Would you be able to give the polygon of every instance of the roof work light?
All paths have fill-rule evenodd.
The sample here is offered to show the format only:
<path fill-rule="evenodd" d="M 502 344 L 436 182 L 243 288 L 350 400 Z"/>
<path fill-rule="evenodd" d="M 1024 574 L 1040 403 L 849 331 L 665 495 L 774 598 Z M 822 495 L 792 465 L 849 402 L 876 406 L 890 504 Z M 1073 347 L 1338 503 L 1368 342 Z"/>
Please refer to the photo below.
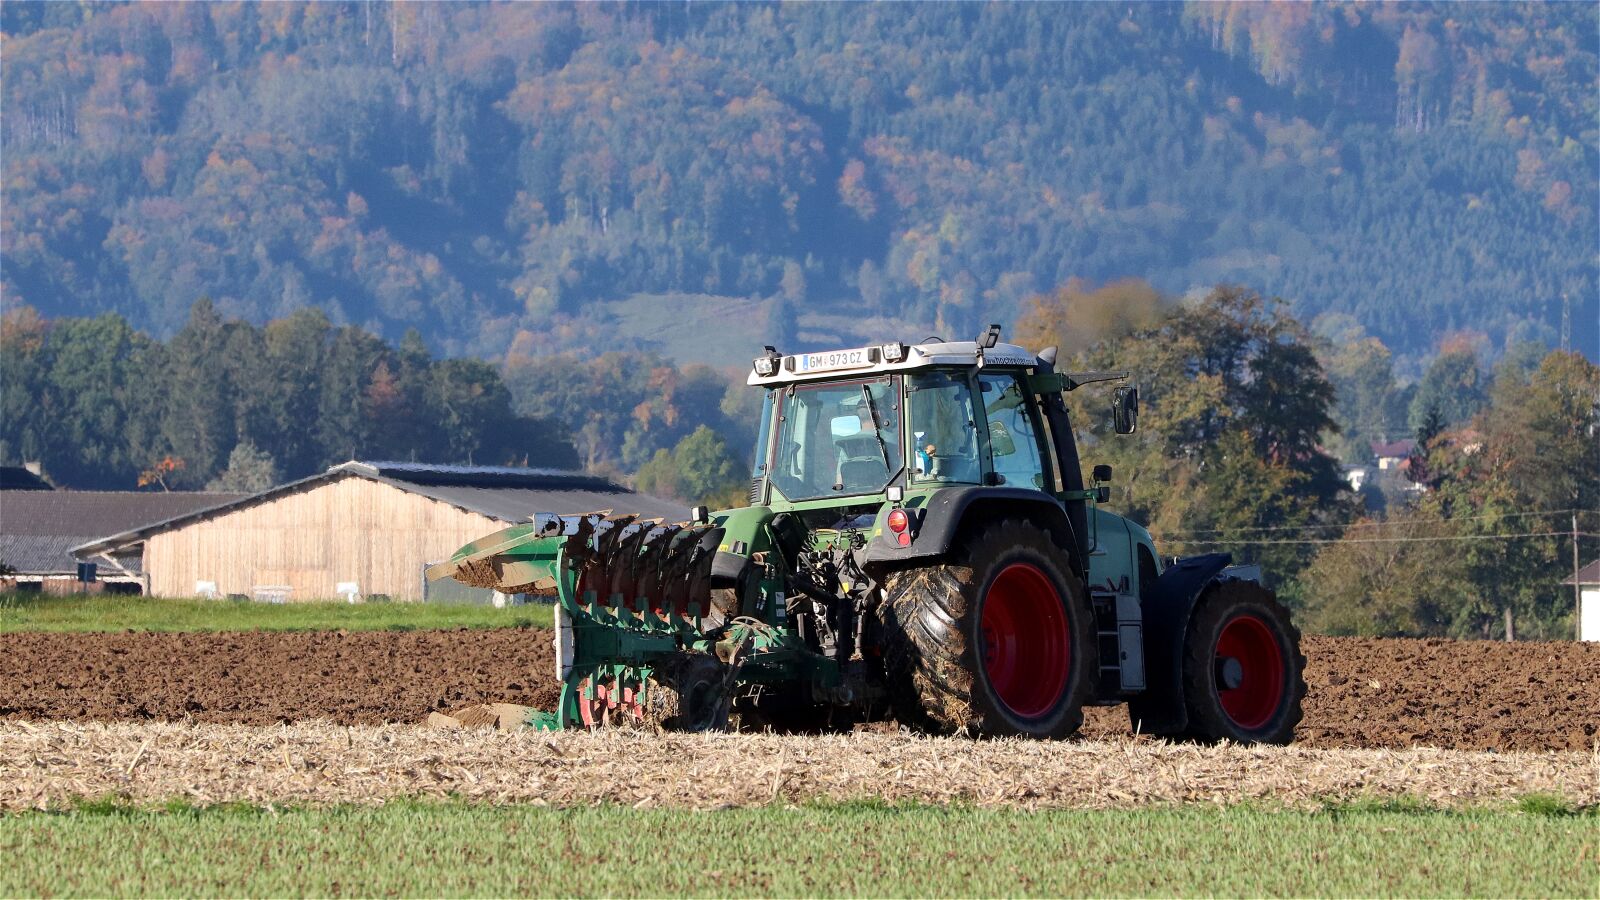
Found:
<path fill-rule="evenodd" d="M 773 346 L 764 346 L 765 354 L 753 360 L 754 373 L 759 377 L 769 377 L 776 374 L 781 356 Z"/>

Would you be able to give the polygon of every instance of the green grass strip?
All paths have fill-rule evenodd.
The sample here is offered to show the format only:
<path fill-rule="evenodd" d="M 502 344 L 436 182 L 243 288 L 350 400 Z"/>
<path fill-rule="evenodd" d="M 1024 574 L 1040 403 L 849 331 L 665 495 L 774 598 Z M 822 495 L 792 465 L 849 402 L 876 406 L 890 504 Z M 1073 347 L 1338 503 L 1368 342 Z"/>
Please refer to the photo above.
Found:
<path fill-rule="evenodd" d="M 0 895 L 403 896 L 748 896 L 1075 896 L 1079 895 L 1370 896 L 1594 896 L 1600 893 L 1600 816 L 1544 797 L 1515 808 L 1446 812 L 1414 804 L 1350 805 L 1315 812 L 1203 807 L 1031 812 L 961 807 L 853 805 L 694 811 L 415 803 L 273 810 L 245 806 L 137 808 L 102 803 L 57 813 L 21 813 L 0 818 Z"/>
<path fill-rule="evenodd" d="M 537 604 L 499 608 L 489 606 L 415 603 L 360 603 L 319 602 L 271 604 L 242 601 L 89 595 L 61 596 L 11 594 L 0 596 L 0 632 L 111 632 L 128 630 L 164 632 L 269 630 L 274 631 L 326 630 L 389 630 L 550 626 L 553 608 Z"/>

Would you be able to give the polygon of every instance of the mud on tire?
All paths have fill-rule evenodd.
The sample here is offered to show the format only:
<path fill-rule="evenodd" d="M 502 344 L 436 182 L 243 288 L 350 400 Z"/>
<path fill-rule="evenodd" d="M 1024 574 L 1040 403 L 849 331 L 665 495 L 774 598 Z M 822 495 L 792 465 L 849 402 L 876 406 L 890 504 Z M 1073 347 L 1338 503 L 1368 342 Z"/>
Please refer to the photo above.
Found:
<path fill-rule="evenodd" d="M 712 655 L 703 653 L 681 653 L 671 658 L 657 668 L 653 678 L 648 714 L 663 730 L 691 732 L 725 732 L 731 730 L 730 709 L 732 703 L 730 668 Z"/>
<path fill-rule="evenodd" d="M 930 732 L 1058 738 L 1071 734 L 1082 724 L 1081 709 L 1099 669 L 1095 627 L 1081 581 L 1068 567 L 1065 555 L 1045 531 L 1025 521 L 1003 520 L 982 527 L 944 563 L 892 573 L 886 578 L 884 597 L 878 609 L 885 675 L 895 716 L 904 724 Z"/>

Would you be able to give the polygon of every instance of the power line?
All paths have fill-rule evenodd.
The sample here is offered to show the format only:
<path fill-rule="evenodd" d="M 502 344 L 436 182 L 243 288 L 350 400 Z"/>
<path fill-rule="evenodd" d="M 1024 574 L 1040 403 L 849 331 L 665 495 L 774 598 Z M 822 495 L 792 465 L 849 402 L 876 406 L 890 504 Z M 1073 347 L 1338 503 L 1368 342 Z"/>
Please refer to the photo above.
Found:
<path fill-rule="evenodd" d="M 1600 537 L 1600 534 L 1568 531 L 1550 531 L 1506 534 L 1423 537 L 1322 539 L 1203 540 L 1197 541 L 1178 538 L 1161 538 L 1187 544 L 1210 546 L 1233 546 L 1278 544 L 1291 545 L 1425 542 L 1489 540 L 1505 540 L 1538 537 L 1578 537 L 1591 538 Z"/>
<path fill-rule="evenodd" d="M 1422 518 L 1410 518 L 1382 521 L 1367 521 L 1351 523 L 1308 524 L 1289 526 L 1273 526 L 1201 530 L 1168 533 L 1164 536 L 1171 539 L 1182 539 L 1181 535 L 1206 535 L 1293 531 L 1311 531 L 1332 529 L 1365 528 L 1422 524 L 1463 522 L 1489 519 L 1516 518 L 1578 514 L 1593 514 L 1600 511 L 1577 508 L 1531 512 L 1483 514 L 1474 516 Z"/>

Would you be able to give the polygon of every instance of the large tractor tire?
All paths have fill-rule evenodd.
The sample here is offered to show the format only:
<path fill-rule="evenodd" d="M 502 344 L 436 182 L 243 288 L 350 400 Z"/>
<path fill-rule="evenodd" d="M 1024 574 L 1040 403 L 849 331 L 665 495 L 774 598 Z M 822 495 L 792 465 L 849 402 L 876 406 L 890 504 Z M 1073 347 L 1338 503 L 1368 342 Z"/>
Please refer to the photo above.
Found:
<path fill-rule="evenodd" d="M 1305 659 L 1300 650 L 1300 636 L 1287 611 L 1265 587 L 1250 581 L 1222 581 L 1202 595 L 1191 617 L 1184 643 L 1182 685 L 1189 719 L 1186 737 L 1205 742 L 1225 740 L 1239 743 L 1286 744 L 1292 740 L 1295 726 L 1300 722 L 1306 686 L 1303 677 Z"/>
<path fill-rule="evenodd" d="M 1072 734 L 1082 723 L 1082 708 L 1099 670 L 1095 626 L 1081 581 L 1067 568 L 1065 554 L 1043 530 L 1025 521 L 1004 520 L 982 527 L 945 563 L 896 572 L 888 577 L 879 611 L 884 669 L 894 713 L 901 722 L 930 732 L 1058 738 Z"/>

